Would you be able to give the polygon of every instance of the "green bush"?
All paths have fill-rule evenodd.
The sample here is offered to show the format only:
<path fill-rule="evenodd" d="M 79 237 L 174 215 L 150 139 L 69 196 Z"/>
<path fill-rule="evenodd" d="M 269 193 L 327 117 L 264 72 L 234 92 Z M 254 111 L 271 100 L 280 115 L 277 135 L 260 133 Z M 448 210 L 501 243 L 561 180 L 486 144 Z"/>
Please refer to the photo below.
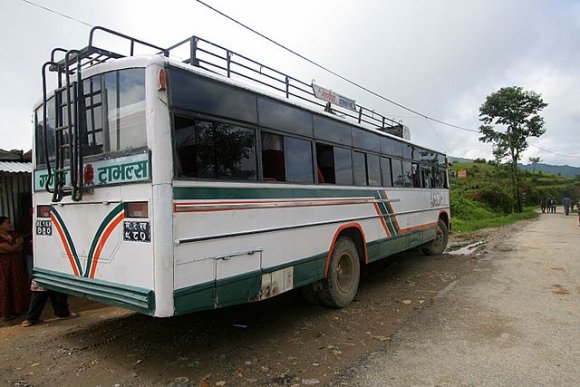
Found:
<path fill-rule="evenodd" d="M 510 187 L 501 186 L 498 184 L 494 184 L 490 185 L 487 185 L 480 190 L 479 193 L 480 201 L 485 204 L 492 209 L 498 212 L 501 212 L 505 214 L 511 214 L 514 207 L 514 202 L 512 193 L 508 191 Z"/>

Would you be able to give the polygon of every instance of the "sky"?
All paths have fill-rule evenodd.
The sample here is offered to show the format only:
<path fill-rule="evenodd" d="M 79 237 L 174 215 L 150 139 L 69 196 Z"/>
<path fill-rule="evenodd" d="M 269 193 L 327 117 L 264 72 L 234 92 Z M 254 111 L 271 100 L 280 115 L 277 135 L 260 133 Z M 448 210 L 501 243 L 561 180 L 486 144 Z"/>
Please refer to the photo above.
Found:
<path fill-rule="evenodd" d="M 520 160 L 527 164 L 530 157 L 540 157 L 545 164 L 580 166 L 580 0 L 294 0 L 290 1 L 246 0 L 204 0 L 205 2 L 285 46 L 378 94 L 429 117 L 467 129 L 476 130 L 480 127 L 479 108 L 487 96 L 503 87 L 516 86 L 539 93 L 548 105 L 541 113 L 545 120 L 546 133 L 539 138 L 529 138 L 530 146 Z M 87 45 L 90 26 L 100 25 L 166 48 L 190 36 L 195 35 L 231 49 L 307 82 L 314 80 L 317 84 L 350 98 L 365 106 L 403 123 L 410 128 L 412 141 L 455 157 L 492 159 L 492 145 L 479 142 L 480 133 L 455 128 L 428 120 L 371 95 L 279 48 L 193 0 L 168 0 L 164 2 L 139 0 L 103 0 L 97 1 L 59 0 L 0 0 L 0 148 L 29 150 L 32 143 L 32 108 L 42 95 L 41 69 L 54 47 L 81 48 Z M 37 7 L 48 7 L 62 16 Z"/>

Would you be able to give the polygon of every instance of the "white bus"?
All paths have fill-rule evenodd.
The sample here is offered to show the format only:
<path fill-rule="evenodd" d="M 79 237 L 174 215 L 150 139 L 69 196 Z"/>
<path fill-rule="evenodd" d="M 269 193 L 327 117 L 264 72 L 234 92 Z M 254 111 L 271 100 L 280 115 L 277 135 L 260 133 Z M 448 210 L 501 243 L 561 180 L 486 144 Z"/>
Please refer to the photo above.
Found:
<path fill-rule="evenodd" d="M 165 49 L 98 26 L 90 32 L 89 45 L 81 50 L 55 49 L 43 69 L 43 98 L 35 108 L 34 185 L 34 276 L 41 286 L 162 318 L 264 299 L 299 287 L 308 301 L 340 308 L 350 304 L 358 289 L 361 266 L 409 249 L 420 248 L 428 254 L 440 254 L 446 248 L 450 218 L 446 156 L 385 132 L 402 128 L 398 123 L 354 103 L 345 108 L 315 99 L 311 85 L 195 36 Z M 95 36 L 116 38 L 128 43 L 128 53 L 121 54 L 95 46 Z M 48 92 L 49 75 L 58 80 L 55 91 Z M 146 55 L 135 55 L 138 50 L 151 51 Z"/>

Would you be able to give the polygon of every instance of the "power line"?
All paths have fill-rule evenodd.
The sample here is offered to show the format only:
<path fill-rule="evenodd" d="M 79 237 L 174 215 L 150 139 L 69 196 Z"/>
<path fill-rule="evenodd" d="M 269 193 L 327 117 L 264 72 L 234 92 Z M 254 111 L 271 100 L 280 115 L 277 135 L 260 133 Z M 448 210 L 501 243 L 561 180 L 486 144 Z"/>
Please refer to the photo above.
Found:
<path fill-rule="evenodd" d="M 477 130 L 466 128 L 439 120 L 424 114 L 385 97 L 361 85 L 314 61 L 276 41 L 250 27 L 208 4 L 200 0 L 194 0 L 224 17 L 279 47 L 297 56 L 311 64 L 341 79 L 346 82 L 359 88 L 375 96 L 400 108 L 424 118 L 435 122 L 461 130 L 480 133 Z"/>
<path fill-rule="evenodd" d="M 580 156 L 571 156 L 558 153 L 545 149 L 542 148 L 530 143 L 527 143 L 531 146 L 545 152 L 555 155 L 567 158 L 576 159 L 580 159 Z"/>
<path fill-rule="evenodd" d="M 375 96 L 400 108 L 417 115 L 431 122 L 435 122 L 450 127 L 461 130 L 480 134 L 480 131 L 475 129 L 467 128 L 453 124 L 431 117 L 383 96 L 354 81 L 353 81 L 322 65 L 289 48 L 243 23 L 201 0 L 194 0 L 202 5 L 217 13 L 227 19 L 257 35 L 286 51 L 327 72 L 341 79 L 346 82 L 359 88 Z M 569 158 L 580 158 L 576 156 L 568 156 L 540 148 L 532 144 L 529 144 L 543 151 L 556 155 Z"/>
<path fill-rule="evenodd" d="M 219 10 L 200 0 L 195 0 L 199 3 L 235 23 L 279 47 L 295 55 L 317 67 L 332 74 L 348 83 L 357 87 L 383 100 L 425 119 L 429 122 L 436 122 L 454 128 L 470 132 L 479 133 L 479 130 L 472 129 L 463 127 L 440 120 L 419 112 L 387 98 L 339 74 L 293 50 L 259 32 Z M 23 2 L 36 7 L 78 23 L 92 28 L 94 25 L 74 17 L 28 0 L 20 0 Z M 531 146 L 548 153 L 563 157 L 575 159 L 580 159 L 580 156 L 570 156 L 544 149 L 533 144 L 528 144 Z M 436 132 L 438 139 L 442 142 L 434 128 L 431 124 L 432 129 Z"/>
<path fill-rule="evenodd" d="M 36 7 L 40 8 L 44 10 L 63 17 L 76 22 L 92 28 L 94 26 L 86 22 L 68 15 L 54 10 L 50 8 L 43 6 L 28 0 L 20 0 L 23 2 Z"/>

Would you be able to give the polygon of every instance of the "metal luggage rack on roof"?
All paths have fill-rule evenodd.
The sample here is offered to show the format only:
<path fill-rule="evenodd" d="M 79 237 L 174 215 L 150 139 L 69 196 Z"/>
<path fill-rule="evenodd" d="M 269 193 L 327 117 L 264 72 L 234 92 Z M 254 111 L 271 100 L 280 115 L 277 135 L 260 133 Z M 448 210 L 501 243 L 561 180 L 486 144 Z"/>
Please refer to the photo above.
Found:
<path fill-rule="evenodd" d="M 152 49 L 157 53 L 161 53 L 169 57 L 169 51 L 161 47 L 152 44 L 106 28 L 97 26 L 90 30 L 88 46 L 80 50 L 68 50 L 61 48 L 56 48 L 52 50 L 51 57 L 52 64 L 50 68 L 51 71 L 59 71 L 63 73 L 68 70 L 70 74 L 75 74 L 77 71 L 88 68 L 94 65 L 102 63 L 112 59 L 117 59 L 136 55 L 136 47 L 140 46 Z M 97 31 L 101 31 L 120 39 L 129 43 L 128 52 L 127 54 L 118 53 L 95 46 L 93 42 Z M 57 53 L 63 53 L 64 57 L 60 60 L 56 62 L 56 58 Z M 68 58 L 65 56 L 69 54 Z"/>
<path fill-rule="evenodd" d="M 253 83 L 260 87 L 280 93 L 287 99 L 295 98 L 315 108 L 322 108 L 326 111 L 337 115 L 349 120 L 377 129 L 382 129 L 402 127 L 401 123 L 360 105 L 356 103 L 356 111 L 349 110 L 340 106 L 323 102 L 315 97 L 312 83 L 307 83 L 231 50 L 196 36 L 192 36 L 167 48 L 171 56 L 177 49 L 186 54 L 186 59 L 181 58 L 183 62 L 229 78 L 237 77 Z"/>
<path fill-rule="evenodd" d="M 288 99 L 294 98 L 307 104 L 317 109 L 321 108 L 351 121 L 378 129 L 401 127 L 401 123 L 387 117 L 361 105 L 356 104 L 356 111 L 349 110 L 336 105 L 331 105 L 316 98 L 312 88 L 312 84 L 300 80 L 224 47 L 196 36 L 192 36 L 166 48 L 161 47 L 100 26 L 91 29 L 88 46 L 78 51 L 70 51 L 70 57 L 55 62 L 55 54 L 59 52 L 66 53 L 67 51 L 60 48 L 53 50 L 50 61 L 57 64 L 50 67 L 53 72 L 59 69 L 62 74 L 65 68 L 72 74 L 85 68 L 114 59 L 136 55 L 136 47 L 153 49 L 155 53 L 179 59 L 183 62 L 229 78 L 240 78 L 261 87 L 281 94 Z M 108 50 L 95 46 L 94 41 L 96 32 L 101 32 L 129 43 L 128 52 L 123 54 Z M 181 54 L 181 59 L 177 54 Z"/>

